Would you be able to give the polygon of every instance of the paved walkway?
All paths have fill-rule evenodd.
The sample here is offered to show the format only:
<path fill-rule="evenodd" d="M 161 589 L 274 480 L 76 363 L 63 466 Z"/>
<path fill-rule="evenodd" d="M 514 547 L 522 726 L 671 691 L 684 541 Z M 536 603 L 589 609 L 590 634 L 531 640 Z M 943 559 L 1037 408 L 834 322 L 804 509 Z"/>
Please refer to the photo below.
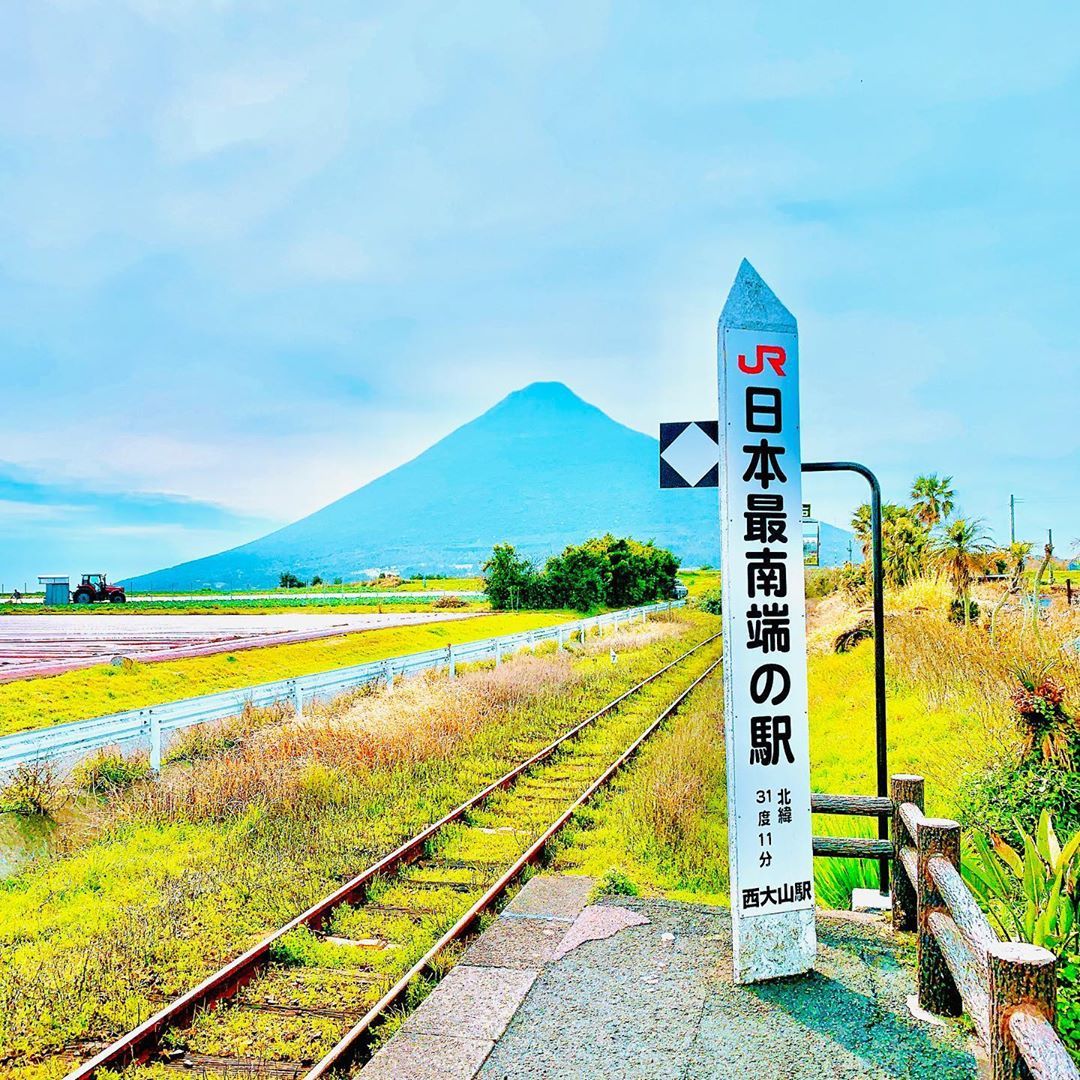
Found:
<path fill-rule="evenodd" d="M 746 988 L 733 985 L 730 976 L 730 921 L 725 909 L 619 897 L 588 906 L 589 879 L 542 877 L 534 879 L 361 1073 L 361 1080 L 504 1080 L 526 1078 L 681 1080 L 813 1078 L 971 1078 L 979 1074 L 968 1040 L 956 1026 L 936 1027 L 913 1020 L 904 1004 L 913 987 L 911 937 L 898 938 L 884 922 L 861 916 L 819 917 L 819 967 L 812 976 Z"/>

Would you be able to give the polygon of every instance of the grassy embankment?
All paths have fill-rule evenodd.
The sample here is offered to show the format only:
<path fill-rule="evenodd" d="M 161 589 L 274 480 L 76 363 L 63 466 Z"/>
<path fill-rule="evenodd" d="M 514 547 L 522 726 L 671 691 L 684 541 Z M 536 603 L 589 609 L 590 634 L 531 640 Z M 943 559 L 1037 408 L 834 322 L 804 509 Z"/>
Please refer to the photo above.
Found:
<path fill-rule="evenodd" d="M 985 628 L 966 630 L 944 617 L 949 595 L 941 584 L 925 582 L 888 598 L 889 758 L 891 772 L 911 772 L 926 776 L 928 813 L 964 818 L 960 783 L 996 759 L 1018 753 L 1019 733 L 1010 718 L 1009 694 L 1015 683 L 1013 667 L 1033 651 L 1058 656 L 1071 701 L 1080 701 L 1080 653 L 1061 649 L 1062 643 L 1080 638 L 1080 616 L 1062 612 L 1042 626 L 1038 643 L 1031 625 L 1015 614 L 1002 620 L 995 649 Z M 635 886 L 687 899 L 727 902 L 722 691 L 718 683 L 700 689 L 659 737 L 646 747 L 636 768 L 623 777 L 589 815 L 592 827 L 558 857 L 561 868 L 602 876 L 614 867 Z M 842 655 L 830 647 L 837 632 L 856 623 L 861 614 L 849 603 L 831 597 L 817 618 L 811 617 L 809 677 L 813 790 L 834 793 L 873 793 L 875 782 L 873 655 L 869 641 Z M 873 864 L 819 859 L 816 868 L 819 899 L 829 905 L 846 906 L 852 884 L 874 885 L 877 875 Z M 814 821 L 817 834 L 873 835 L 870 820 L 822 817 Z"/>
<path fill-rule="evenodd" d="M 394 692 L 360 693 L 307 719 L 265 726 L 240 747 L 190 765 L 168 766 L 159 781 L 138 784 L 104 802 L 97 837 L 73 839 L 71 851 L 46 858 L 0 886 L 0 1062 L 11 1075 L 54 1077 L 64 1071 L 62 1062 L 34 1060 L 70 1042 L 114 1034 L 146 1016 L 160 998 L 183 989 L 326 892 L 629 685 L 714 631 L 715 621 L 700 616 L 680 615 L 621 633 L 618 665 L 607 658 L 613 637 L 518 659 L 495 670 L 469 672 L 453 683 L 439 676 L 407 681 Z M 658 707 L 718 652 L 718 642 L 619 710 L 607 754 L 614 758 L 631 723 L 644 726 Z M 395 969 L 409 966 L 411 952 L 386 958 Z"/>
<path fill-rule="evenodd" d="M 113 667 L 108 665 L 0 684 L 0 735 L 72 720 L 83 719 L 147 705 L 256 684 L 489 637 L 509 634 L 576 618 L 572 612 L 529 612 L 486 615 L 461 621 L 449 620 L 435 623 L 379 629 L 308 642 L 260 648 L 210 656 Z"/>

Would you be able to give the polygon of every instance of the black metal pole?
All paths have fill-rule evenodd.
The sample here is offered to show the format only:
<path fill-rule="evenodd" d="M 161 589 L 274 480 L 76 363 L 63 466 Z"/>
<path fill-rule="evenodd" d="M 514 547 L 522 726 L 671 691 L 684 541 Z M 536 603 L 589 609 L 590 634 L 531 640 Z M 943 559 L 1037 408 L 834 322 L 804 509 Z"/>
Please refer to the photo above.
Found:
<path fill-rule="evenodd" d="M 866 479 L 871 491 L 872 580 L 874 661 L 875 665 L 875 715 L 877 794 L 883 797 L 889 796 L 884 625 L 882 514 L 880 485 L 874 473 L 865 466 L 854 462 L 803 462 L 802 472 L 854 472 Z M 883 895 L 889 891 L 889 859 L 885 857 L 879 860 L 879 887 Z M 889 839 L 889 824 L 886 816 L 878 818 L 878 835 L 880 839 Z"/>

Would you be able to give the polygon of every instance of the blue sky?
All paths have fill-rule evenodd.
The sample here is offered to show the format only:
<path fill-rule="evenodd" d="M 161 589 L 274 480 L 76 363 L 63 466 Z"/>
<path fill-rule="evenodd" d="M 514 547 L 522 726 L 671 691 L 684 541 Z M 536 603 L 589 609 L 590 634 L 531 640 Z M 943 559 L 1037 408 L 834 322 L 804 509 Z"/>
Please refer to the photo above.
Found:
<path fill-rule="evenodd" d="M 805 457 L 856 457 L 880 471 L 888 497 L 901 497 L 916 471 L 953 473 L 965 510 L 1006 537 L 1009 492 L 1019 495 L 1018 532 L 1037 540 L 1052 526 L 1060 552 L 1080 544 L 1080 390 L 1073 313 L 1079 298 L 1080 12 L 1035 4 L 913 4 L 897 8 L 788 4 L 406 4 L 13 0 L 0 41 L 0 336 L 4 397 L 0 443 L 0 583 L 101 567 L 120 577 L 219 549 L 309 512 L 412 456 L 510 391 L 536 379 L 559 379 L 619 420 L 654 434 L 658 420 L 715 416 L 715 321 L 740 258 L 747 255 L 801 321 Z M 817 514 L 843 523 L 861 492 L 855 483 L 819 479 L 807 488 Z"/>

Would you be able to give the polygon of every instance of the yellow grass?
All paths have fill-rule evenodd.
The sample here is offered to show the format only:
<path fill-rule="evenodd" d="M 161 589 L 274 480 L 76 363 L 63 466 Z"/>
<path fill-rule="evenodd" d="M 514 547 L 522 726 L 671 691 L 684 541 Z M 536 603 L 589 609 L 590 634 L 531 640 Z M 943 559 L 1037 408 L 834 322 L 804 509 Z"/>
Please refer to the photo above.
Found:
<path fill-rule="evenodd" d="M 316 641 L 246 650 L 235 653 L 121 667 L 107 665 L 56 675 L 0 684 L 0 735 L 270 681 L 491 637 L 509 634 L 572 619 L 569 613 L 527 612 L 484 615 L 473 618 L 365 631 Z"/>

